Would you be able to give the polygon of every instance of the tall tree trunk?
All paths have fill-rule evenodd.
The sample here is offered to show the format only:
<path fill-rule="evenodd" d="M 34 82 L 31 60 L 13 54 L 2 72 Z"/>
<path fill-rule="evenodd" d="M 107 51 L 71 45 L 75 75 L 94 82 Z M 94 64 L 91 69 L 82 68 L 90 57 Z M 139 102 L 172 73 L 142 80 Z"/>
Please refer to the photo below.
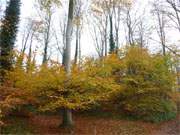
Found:
<path fill-rule="evenodd" d="M 66 31 L 66 45 L 64 50 L 63 65 L 64 65 L 67 77 L 68 78 L 70 78 L 71 72 L 71 45 L 73 26 L 73 20 L 74 4 L 74 0 L 69 0 L 69 4 L 68 21 Z M 71 127 L 73 126 L 72 115 L 72 111 L 70 109 L 66 108 L 64 108 L 63 115 L 63 121 L 62 126 L 65 127 Z"/>
<path fill-rule="evenodd" d="M 46 63 L 48 59 L 47 56 L 48 51 L 49 39 L 50 33 L 51 23 L 51 19 L 52 15 L 50 12 L 48 15 L 47 26 L 46 31 L 45 35 L 46 33 L 45 40 L 44 49 L 43 62 L 41 63 L 45 64 Z"/>
<path fill-rule="evenodd" d="M 73 125 L 72 112 L 72 110 L 66 108 L 64 109 L 63 110 L 63 122 L 62 126 L 65 127 L 72 127 Z"/>
<path fill-rule="evenodd" d="M 166 44 L 165 29 L 165 25 L 164 14 L 160 14 L 162 13 L 158 10 L 160 9 L 157 9 L 157 14 L 159 29 L 159 35 L 162 47 L 163 54 L 165 57 L 166 53 Z"/>
<path fill-rule="evenodd" d="M 0 34 L 0 50 L 1 48 L 0 57 L 0 68 L 3 70 L 10 70 L 12 66 L 12 63 L 13 59 L 10 54 L 11 54 L 12 50 L 13 50 L 16 38 L 16 33 L 17 35 L 19 21 L 20 13 L 20 0 L 10 0 L 5 12 L 5 16 L 3 22 L 2 20 L 2 24 Z M 2 70 L 1 75 L 2 79 L 3 79 L 5 74 Z"/>
<path fill-rule="evenodd" d="M 33 39 L 35 32 L 33 32 L 31 36 L 30 43 L 28 56 L 27 67 L 27 71 L 29 71 L 30 70 L 32 65 L 30 64 L 32 64 L 31 59 L 32 61 L 32 47 Z"/>
<path fill-rule="evenodd" d="M 112 15 L 109 15 L 110 25 L 110 37 L 109 41 L 110 39 L 109 45 L 110 43 L 110 53 L 114 53 L 115 51 L 115 45 L 113 33 L 113 20 Z"/>
<path fill-rule="evenodd" d="M 77 64 L 78 60 L 79 46 L 79 26 L 77 26 L 76 33 L 76 46 L 75 51 L 74 64 Z"/>

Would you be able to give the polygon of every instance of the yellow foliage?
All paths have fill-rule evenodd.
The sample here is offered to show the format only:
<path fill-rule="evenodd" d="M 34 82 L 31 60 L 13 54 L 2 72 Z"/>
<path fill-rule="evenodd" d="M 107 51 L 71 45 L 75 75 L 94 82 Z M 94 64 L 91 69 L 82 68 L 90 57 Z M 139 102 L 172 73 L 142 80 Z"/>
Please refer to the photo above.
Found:
<path fill-rule="evenodd" d="M 81 109 L 89 109 L 91 105 L 95 104 L 100 101 L 108 101 L 114 99 L 124 105 L 125 110 L 131 111 L 136 113 L 136 108 L 139 112 L 139 108 L 143 108 L 142 104 L 146 110 L 150 103 L 154 103 L 150 105 L 156 111 L 159 109 L 153 104 L 157 101 L 160 101 L 163 105 L 167 103 L 169 108 L 173 108 L 173 102 L 172 104 L 168 101 L 166 101 L 166 98 L 169 98 L 168 93 L 171 92 L 174 85 L 175 79 L 173 72 L 170 70 L 171 64 L 171 58 L 168 56 L 164 57 L 157 54 L 152 56 L 146 49 L 135 47 L 132 47 L 125 49 L 123 55 L 119 56 L 115 54 L 112 54 L 106 57 L 99 59 L 93 59 L 87 58 L 83 61 L 82 61 L 80 66 L 78 67 L 74 65 L 72 68 L 71 76 L 67 78 L 64 68 L 62 65 L 55 63 L 46 64 L 39 67 L 34 67 L 34 62 L 28 65 L 33 65 L 30 71 L 24 68 L 18 64 L 16 64 L 13 71 L 9 72 L 8 77 L 13 87 L 17 88 L 21 90 L 25 93 L 22 97 L 26 98 L 28 97 L 32 97 L 37 99 L 39 103 L 39 111 L 54 111 L 60 108 L 66 108 L 74 110 Z"/>
<path fill-rule="evenodd" d="M 36 69 L 31 72 L 28 72 L 20 67 L 16 67 L 13 71 L 9 73 L 9 78 L 13 84 L 14 87 L 21 89 L 34 96 L 38 98 L 40 102 L 40 111 L 52 110 L 51 111 L 62 107 L 76 110 L 77 109 L 87 109 L 90 105 L 95 103 L 100 100 L 107 100 L 110 94 L 116 91 L 120 90 L 120 87 L 115 81 L 111 74 L 113 69 L 111 65 L 115 65 L 115 63 L 111 62 L 111 59 L 115 59 L 115 56 L 111 56 L 102 60 L 104 61 L 86 59 L 82 64 L 80 69 L 75 66 L 72 68 L 72 72 L 70 78 L 67 78 L 64 70 L 63 66 L 55 64 L 49 65 L 43 65 Z"/>

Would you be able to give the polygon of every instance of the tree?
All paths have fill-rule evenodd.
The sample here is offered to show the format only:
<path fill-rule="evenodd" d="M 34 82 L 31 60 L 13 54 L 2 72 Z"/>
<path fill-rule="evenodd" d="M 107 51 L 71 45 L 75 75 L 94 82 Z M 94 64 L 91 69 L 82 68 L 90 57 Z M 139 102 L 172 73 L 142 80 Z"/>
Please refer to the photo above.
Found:
<path fill-rule="evenodd" d="M 159 36 L 162 47 L 162 51 L 164 56 L 166 55 L 166 34 L 165 30 L 167 22 L 165 15 L 165 13 L 162 9 L 162 6 L 160 2 L 156 1 L 153 3 L 153 13 L 156 17 L 157 21 L 157 32 Z"/>
<path fill-rule="evenodd" d="M 148 43 L 148 41 L 150 37 L 152 30 L 152 25 L 146 20 L 149 20 L 148 15 L 145 9 L 140 12 L 139 9 L 141 8 L 140 5 L 134 5 L 134 7 L 133 8 L 129 7 L 125 8 L 124 19 L 125 30 L 125 34 L 126 44 L 130 45 L 131 46 L 137 45 L 141 47 L 141 48 L 145 47 Z"/>
<path fill-rule="evenodd" d="M 93 0 L 93 7 L 94 11 L 98 13 L 101 19 L 102 15 L 104 19 L 105 18 L 103 23 L 100 23 L 106 25 L 102 32 L 100 33 L 104 35 L 105 36 L 101 36 L 104 38 L 101 38 L 103 42 L 101 42 L 105 45 L 100 45 L 103 47 L 101 47 L 102 49 L 100 50 L 105 50 L 105 55 L 107 55 L 107 44 L 109 44 L 109 53 L 115 53 L 120 44 L 119 41 L 119 35 L 120 29 L 121 15 L 122 9 L 125 7 L 130 7 L 131 5 L 131 1 L 127 0 L 104 0 L 100 1 L 96 0 Z M 107 40 L 109 37 L 109 43 Z M 108 26 L 109 24 L 109 28 Z"/>
<path fill-rule="evenodd" d="M 115 47 L 116 49 L 115 45 L 113 31 L 113 20 L 112 15 L 109 15 L 110 29 L 110 39 L 109 39 L 110 53 L 116 52 L 115 51 Z"/>
<path fill-rule="evenodd" d="M 116 73 L 117 77 L 117 82 L 122 85 L 126 88 L 120 92 L 123 92 L 117 95 L 118 99 L 116 99 L 114 103 L 120 104 L 118 107 L 126 113 L 137 118 L 143 119 L 147 121 L 152 121 L 156 122 L 159 121 L 168 120 L 176 117 L 177 113 L 177 109 L 175 104 L 173 100 L 168 94 L 172 93 L 175 81 L 175 76 L 174 72 L 169 70 L 172 65 L 171 64 L 172 57 L 167 55 L 163 56 L 159 54 L 150 54 L 146 48 L 142 48 L 136 47 L 129 47 L 126 52 L 125 56 L 122 58 L 120 63 L 123 63 L 124 66 L 116 70 L 119 73 Z M 169 64 L 166 64 L 168 60 Z"/>
<path fill-rule="evenodd" d="M 7 7 L 5 12 L 5 16 L 2 22 L 2 24 L 0 34 L 0 45 L 1 49 L 0 56 L 0 65 L 1 69 L 6 70 L 10 70 L 12 66 L 12 57 L 10 55 L 14 47 L 15 42 L 16 38 L 16 36 L 18 28 L 20 13 L 20 0 L 10 0 Z M 4 72 L 2 72 L 2 76 L 4 76 Z"/>
<path fill-rule="evenodd" d="M 135 34 L 134 35 L 135 31 L 135 30 L 137 26 L 137 22 L 138 20 L 137 19 L 133 20 L 131 13 L 131 8 L 128 7 L 126 12 L 126 16 L 125 23 L 127 27 L 127 35 L 126 39 L 128 44 L 132 46 L 135 45 L 135 38 L 134 40 L 135 36 L 134 38 Z"/>
<path fill-rule="evenodd" d="M 73 25 L 73 21 L 74 15 L 73 17 L 74 9 L 74 0 L 69 0 L 69 4 L 68 19 L 66 30 L 66 45 L 64 50 L 63 65 L 64 65 L 67 77 L 68 78 L 70 77 L 71 73 L 71 43 L 72 37 Z M 72 111 L 68 108 L 64 108 L 63 113 L 63 121 L 62 125 L 65 127 L 71 127 L 73 125 L 72 116 Z"/>
<path fill-rule="evenodd" d="M 114 52 L 116 47 L 115 46 L 113 26 L 113 13 L 115 5 L 117 4 L 116 1 L 112 0 L 105 1 L 107 0 L 100 1 L 94 0 L 93 3 L 95 8 L 93 10 L 98 13 L 97 15 L 101 16 L 99 17 L 95 17 L 100 20 L 98 21 L 100 22 L 99 27 L 100 34 L 102 35 L 101 38 L 101 43 L 96 45 L 98 50 L 100 50 L 100 54 L 103 56 L 105 50 L 105 55 L 107 55 L 107 37 L 109 37 L 109 52 L 112 53 Z M 98 40 L 96 36 L 96 43 L 98 43 Z M 95 9 L 99 8 L 102 10 L 97 10 Z M 108 28 L 108 23 L 109 25 L 109 31 L 107 30 Z M 98 33 L 95 31 L 96 29 L 95 27 L 94 32 Z M 117 21 L 116 19 L 115 22 Z"/>
<path fill-rule="evenodd" d="M 52 18 L 55 11 L 56 4 L 57 5 L 59 4 L 55 1 L 51 0 L 37 0 L 38 13 L 40 18 L 41 18 L 43 25 L 42 23 L 43 27 L 42 34 L 43 38 L 42 36 L 43 46 L 43 58 L 42 63 L 45 64 L 47 62 L 48 58 L 48 51 L 50 43 L 50 41 L 52 37 L 52 24 L 53 18 Z"/>
<path fill-rule="evenodd" d="M 24 44 L 22 44 L 21 54 L 22 55 L 26 55 L 24 51 L 27 49 L 28 49 L 27 54 L 27 60 L 26 67 L 27 71 L 29 70 L 31 66 L 32 60 L 33 59 L 35 58 L 35 53 L 33 57 L 33 52 L 34 54 L 37 50 L 38 46 L 37 44 L 35 45 L 33 44 L 33 40 L 34 41 L 40 42 L 41 41 L 39 37 L 39 35 L 41 32 L 43 28 L 43 22 L 38 20 L 35 20 L 31 18 L 30 20 L 29 18 L 29 21 L 26 27 L 27 31 L 25 32 L 28 32 L 23 34 L 26 34 L 22 36 L 25 38 L 23 38 L 24 40 L 23 39 L 22 43 L 24 42 Z"/>
<path fill-rule="evenodd" d="M 142 17 L 141 19 L 140 17 L 139 24 L 136 31 L 137 35 L 136 41 L 138 45 L 142 48 L 143 48 L 148 45 L 151 33 L 152 33 L 152 26 L 147 23 L 143 20 L 145 20 L 145 17 Z"/>
<path fill-rule="evenodd" d="M 15 70 L 13 77 L 10 77 L 11 79 L 16 78 L 12 81 L 17 83 L 13 86 L 22 88 L 28 91 L 33 91 L 34 89 L 38 91 L 45 90 L 46 92 L 39 92 L 47 94 L 43 95 L 51 99 L 45 104 L 46 108 L 51 109 L 56 109 L 63 108 L 63 118 L 62 127 L 70 127 L 73 125 L 72 114 L 72 109 L 76 109 L 85 107 L 89 104 L 91 104 L 100 96 L 99 94 L 103 95 L 101 89 L 105 91 L 111 89 L 110 80 L 114 83 L 113 79 L 108 79 L 104 79 L 107 73 L 104 74 L 104 70 L 106 73 L 106 68 L 101 71 L 104 75 L 100 77 L 101 73 L 95 73 L 100 70 L 98 70 L 98 66 L 104 64 L 98 64 L 98 62 L 89 60 L 87 60 L 87 65 L 82 69 L 86 70 L 81 72 L 75 70 L 75 74 L 72 74 L 71 57 L 71 45 L 72 35 L 74 24 L 74 0 L 69 0 L 69 6 L 68 19 L 66 29 L 66 38 L 64 51 L 63 64 L 64 70 L 62 70 L 62 66 L 54 67 L 49 67 L 44 65 L 37 70 L 32 73 L 24 73 L 22 69 L 20 71 L 20 76 Z M 49 95 L 46 93 L 49 89 L 53 95 Z M 95 78 L 96 74 L 100 75 Z M 100 80 L 96 82 L 96 78 Z M 104 83 L 100 83 L 101 79 Z M 87 75 L 85 72 L 87 69 Z M 113 90 L 116 89 L 112 87 Z M 65 73 L 63 72 L 65 69 Z M 28 79 L 29 81 L 25 80 Z M 82 88 L 81 86 L 82 83 Z"/>
<path fill-rule="evenodd" d="M 94 45 L 99 57 L 107 56 L 108 52 L 108 47 L 107 43 L 108 43 L 107 41 L 108 37 L 107 33 L 108 27 L 108 16 L 105 14 L 100 15 L 100 14 L 94 11 L 91 17 L 87 17 L 89 18 L 93 18 L 89 20 L 90 24 L 89 22 L 89 28 L 92 38 L 94 42 Z"/>
<path fill-rule="evenodd" d="M 61 55 L 62 59 L 61 58 L 61 63 L 63 63 L 64 51 L 66 44 L 66 33 L 67 21 L 67 17 L 65 13 L 63 20 L 61 17 L 60 19 L 60 23 L 59 27 L 60 25 L 59 29 L 60 28 L 57 32 L 57 30 L 54 30 L 56 42 L 57 47 L 56 47 L 58 51 Z M 59 57 L 59 54 L 58 55 Z"/>
<path fill-rule="evenodd" d="M 175 25 L 174 27 L 179 30 L 180 33 L 180 14 L 179 16 L 180 12 L 180 8 L 179 1 L 177 0 L 166 0 L 167 4 L 169 5 L 172 10 L 168 11 L 168 10 L 165 11 L 167 15 L 170 19 Z"/>
<path fill-rule="evenodd" d="M 40 34 L 42 27 L 43 29 L 42 25 L 43 25 L 42 21 L 40 21 L 36 20 L 31 17 L 29 17 L 25 22 L 25 23 L 23 27 L 23 31 L 22 32 L 20 31 L 22 34 L 22 45 L 20 49 L 20 55 L 21 55 L 19 60 L 19 64 L 23 66 L 25 61 L 24 61 L 26 57 L 28 62 L 31 58 L 31 56 L 33 45 L 33 41 L 37 40 L 38 42 L 39 40 L 39 32 Z M 28 69 L 28 65 L 27 63 L 27 67 Z M 28 51 L 27 50 L 28 48 Z M 27 54 L 28 53 L 28 56 Z"/>
<path fill-rule="evenodd" d="M 164 11 L 167 16 L 169 18 L 170 26 L 171 24 L 170 28 L 174 28 L 180 32 L 180 1 L 178 0 L 166 0 L 166 2 L 167 6 L 165 8 L 167 9 Z M 180 74 L 179 76 L 180 68 L 178 63 L 175 67 L 176 68 L 177 76 L 177 83 L 179 87 L 180 84 Z M 175 56 L 176 55 L 176 51 L 172 50 L 169 51 L 174 52 L 175 52 Z M 177 55 L 178 62 L 177 63 L 179 62 L 179 59 Z M 179 91 L 180 89 L 180 88 L 178 89 Z"/>
<path fill-rule="evenodd" d="M 83 2 L 86 3 L 86 1 L 81 2 L 83 1 L 81 0 L 76 0 L 75 7 L 75 15 L 74 19 L 75 17 L 74 21 L 76 26 L 76 30 L 75 34 L 76 38 L 76 44 L 75 53 L 74 60 L 74 64 L 77 64 L 79 58 L 79 62 L 80 64 L 81 54 L 81 36 L 83 24 L 83 10 L 84 12 L 83 7 Z"/>

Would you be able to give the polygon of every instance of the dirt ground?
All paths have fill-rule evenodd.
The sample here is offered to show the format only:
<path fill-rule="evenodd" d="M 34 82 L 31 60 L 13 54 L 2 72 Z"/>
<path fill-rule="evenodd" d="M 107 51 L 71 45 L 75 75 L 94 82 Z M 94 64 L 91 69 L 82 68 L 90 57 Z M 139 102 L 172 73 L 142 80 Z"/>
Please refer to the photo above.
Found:
<path fill-rule="evenodd" d="M 59 128 L 59 126 L 61 122 L 61 118 L 57 116 L 35 116 L 31 118 L 28 120 L 28 124 L 32 125 L 34 128 L 34 134 L 51 135 L 64 135 L 68 134 L 77 135 L 180 135 L 180 115 L 174 120 L 170 121 L 156 124 L 137 121 L 117 120 L 116 120 L 108 118 L 101 118 L 89 117 L 75 116 L 74 121 L 75 119 L 75 125 L 74 129 L 70 131 Z"/>

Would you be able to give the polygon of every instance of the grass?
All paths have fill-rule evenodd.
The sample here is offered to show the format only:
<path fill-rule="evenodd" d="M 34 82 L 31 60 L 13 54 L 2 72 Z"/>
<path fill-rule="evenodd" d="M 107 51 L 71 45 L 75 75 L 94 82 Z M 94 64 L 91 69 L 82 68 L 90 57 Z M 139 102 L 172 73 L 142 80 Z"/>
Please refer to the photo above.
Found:
<path fill-rule="evenodd" d="M 10 134 L 25 135 L 32 135 L 33 133 L 33 128 L 29 126 L 28 121 L 27 123 L 27 118 L 20 118 L 16 117 L 18 118 L 13 117 L 9 117 L 6 121 L 7 121 L 6 126 L 2 127 L 0 131 L 1 131 L 0 134 Z"/>

